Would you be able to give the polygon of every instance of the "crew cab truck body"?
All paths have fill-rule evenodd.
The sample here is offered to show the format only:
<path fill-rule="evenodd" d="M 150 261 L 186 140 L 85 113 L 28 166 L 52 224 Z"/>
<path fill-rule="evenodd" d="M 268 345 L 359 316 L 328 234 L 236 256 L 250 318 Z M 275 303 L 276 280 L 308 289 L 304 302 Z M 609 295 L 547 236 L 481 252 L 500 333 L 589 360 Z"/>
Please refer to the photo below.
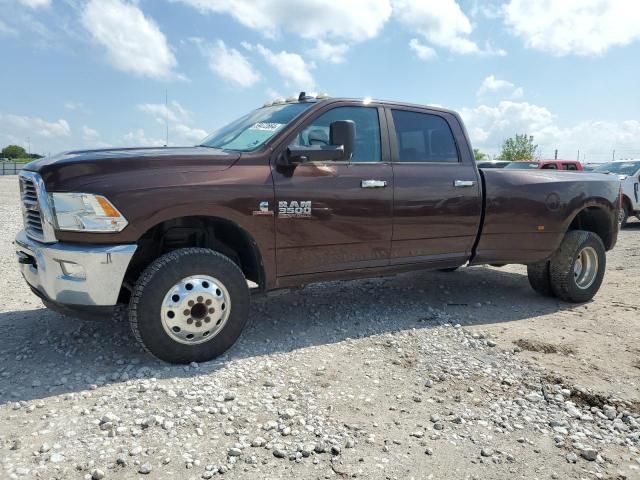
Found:
<path fill-rule="evenodd" d="M 205 361 L 223 353 L 239 337 L 247 318 L 251 284 L 259 291 L 298 286 L 312 282 L 375 276 L 419 269 L 454 269 L 465 264 L 527 264 L 531 284 L 538 292 L 574 302 L 588 301 L 598 291 L 605 271 L 605 251 L 614 247 L 618 235 L 619 181 L 599 174 L 569 175 L 550 171 L 478 170 L 463 123 L 456 113 L 442 109 L 402 103 L 347 99 L 317 99 L 301 95 L 298 101 L 282 102 L 262 107 L 215 133 L 199 147 L 78 151 L 30 163 L 20 177 L 25 226 L 16 239 L 17 258 L 27 283 L 48 307 L 67 313 L 97 314 L 125 306 L 134 335 L 153 355 L 170 362 Z"/>
<path fill-rule="evenodd" d="M 606 173 L 616 177 L 620 180 L 622 188 L 622 206 L 620 210 L 620 221 L 621 227 L 625 227 L 630 216 L 636 216 L 640 221 L 640 159 L 633 159 L 629 160 L 621 160 L 608 163 L 599 166 L 594 169 L 594 172 L 602 173 Z"/>

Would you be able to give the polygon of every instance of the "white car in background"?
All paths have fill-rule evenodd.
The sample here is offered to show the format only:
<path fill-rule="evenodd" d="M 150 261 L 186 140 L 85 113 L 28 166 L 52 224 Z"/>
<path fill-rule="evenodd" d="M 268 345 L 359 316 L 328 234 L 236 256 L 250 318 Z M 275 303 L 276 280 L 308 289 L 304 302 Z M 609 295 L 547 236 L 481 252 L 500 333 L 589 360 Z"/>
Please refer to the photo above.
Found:
<path fill-rule="evenodd" d="M 640 159 L 632 160 L 621 160 L 608 163 L 595 168 L 593 172 L 598 172 L 610 174 L 618 176 L 622 185 L 623 203 L 620 212 L 620 219 L 621 227 L 625 226 L 630 216 L 636 216 L 640 221 Z"/>

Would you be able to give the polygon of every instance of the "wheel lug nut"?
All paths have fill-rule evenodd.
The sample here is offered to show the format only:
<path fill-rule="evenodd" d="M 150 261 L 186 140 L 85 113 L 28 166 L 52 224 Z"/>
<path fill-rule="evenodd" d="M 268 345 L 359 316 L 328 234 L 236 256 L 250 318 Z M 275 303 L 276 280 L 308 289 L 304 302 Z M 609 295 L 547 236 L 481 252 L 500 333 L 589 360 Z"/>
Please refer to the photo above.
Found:
<path fill-rule="evenodd" d="M 193 325 L 193 320 L 194 319 L 190 318 L 187 320 L 187 324 L 191 325 L 192 323 Z"/>
<path fill-rule="evenodd" d="M 211 314 L 213 314 L 215 311 L 215 309 L 213 308 L 209 308 L 208 312 Z"/>
<path fill-rule="evenodd" d="M 195 303 L 193 300 L 190 300 L 188 303 L 188 305 L 192 307 Z"/>
<path fill-rule="evenodd" d="M 202 326 L 202 322 L 198 321 L 198 323 L 197 321 L 195 325 L 198 329 L 199 328 Z"/>
<path fill-rule="evenodd" d="M 205 323 L 209 323 L 211 320 L 211 318 L 210 317 L 206 317 L 205 319 Z"/>
<path fill-rule="evenodd" d="M 202 296 L 198 296 L 197 299 L 197 301 L 200 303 L 204 301 L 202 300 L 204 300 Z"/>
<path fill-rule="evenodd" d="M 183 312 L 184 315 L 186 316 L 190 315 L 190 311 L 189 309 L 185 309 Z"/>
<path fill-rule="evenodd" d="M 205 305 L 211 305 L 212 301 L 211 299 L 207 299 L 205 303 L 207 304 Z"/>

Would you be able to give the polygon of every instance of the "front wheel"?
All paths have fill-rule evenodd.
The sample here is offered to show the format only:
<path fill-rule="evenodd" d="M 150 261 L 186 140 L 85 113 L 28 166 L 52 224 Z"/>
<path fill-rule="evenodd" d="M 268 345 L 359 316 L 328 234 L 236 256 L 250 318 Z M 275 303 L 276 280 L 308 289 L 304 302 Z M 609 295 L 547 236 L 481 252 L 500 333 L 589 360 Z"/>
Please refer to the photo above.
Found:
<path fill-rule="evenodd" d="M 223 354 L 239 337 L 247 320 L 249 303 L 249 293 L 245 277 L 240 269 L 232 260 L 216 251 L 203 248 L 186 248 L 173 251 L 158 258 L 142 273 L 134 288 L 129 307 L 129 320 L 136 339 L 153 355 L 162 360 L 172 363 L 204 362 Z"/>
<path fill-rule="evenodd" d="M 591 232 L 576 230 L 567 233 L 559 248 L 552 257 L 549 266 L 550 281 L 552 290 L 557 297 L 568 302 L 579 303 L 590 301 L 598 291 L 602 283 L 606 266 L 605 248 L 600 237 Z"/>

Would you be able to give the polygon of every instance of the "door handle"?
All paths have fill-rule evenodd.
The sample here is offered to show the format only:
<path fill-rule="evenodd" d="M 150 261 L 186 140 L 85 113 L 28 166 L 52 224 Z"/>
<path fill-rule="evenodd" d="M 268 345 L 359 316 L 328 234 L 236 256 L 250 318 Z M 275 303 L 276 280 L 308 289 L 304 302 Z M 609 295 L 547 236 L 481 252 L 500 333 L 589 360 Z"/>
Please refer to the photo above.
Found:
<path fill-rule="evenodd" d="M 387 181 L 381 180 L 376 180 L 370 179 L 372 180 L 361 180 L 361 188 L 385 188 L 387 185 Z"/>
<path fill-rule="evenodd" d="M 454 183 L 454 187 L 460 188 L 471 187 L 475 185 L 475 181 L 461 180 L 455 180 Z"/>

